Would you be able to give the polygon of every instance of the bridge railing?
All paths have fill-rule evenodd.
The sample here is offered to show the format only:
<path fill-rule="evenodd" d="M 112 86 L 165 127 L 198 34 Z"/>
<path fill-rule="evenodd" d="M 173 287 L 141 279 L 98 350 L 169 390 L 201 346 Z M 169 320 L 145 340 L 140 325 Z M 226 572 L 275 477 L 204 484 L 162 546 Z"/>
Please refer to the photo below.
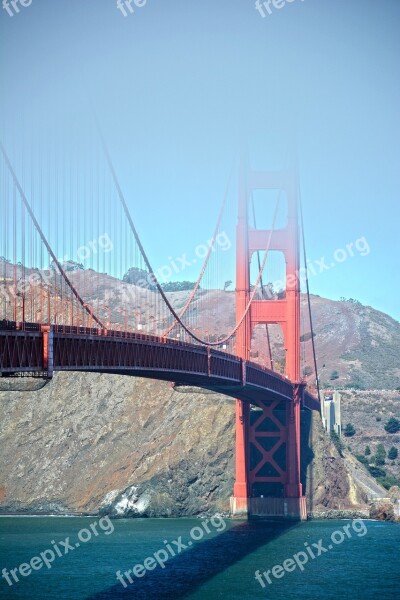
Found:
<path fill-rule="evenodd" d="M 271 390 L 286 397 L 291 397 L 293 394 L 293 386 L 290 381 L 280 376 L 280 375 L 267 370 L 260 366 L 246 362 L 246 382 L 264 389 L 266 388 Z"/>
<path fill-rule="evenodd" d="M 209 375 L 213 377 L 228 378 L 242 384 L 242 360 L 239 358 L 223 352 L 211 349 L 209 353 L 210 358 Z"/>
<path fill-rule="evenodd" d="M 43 371 L 43 338 L 41 333 L 37 331 L 28 331 L 8 330 L 0 329 L 0 370 L 5 373 Z"/>
<path fill-rule="evenodd" d="M 23 322 L 18 322 L 6 320 L 0 320 L 0 331 L 18 331 L 41 332 L 41 325 L 37 323 Z"/>
<path fill-rule="evenodd" d="M 99 335 L 82 335 L 63 329 L 62 332 L 54 332 L 54 368 L 71 370 L 75 368 L 98 367 L 132 370 L 191 371 L 207 375 L 208 365 L 207 351 L 204 347 L 180 343 L 174 341 L 144 334 L 131 334 L 127 336 Z"/>

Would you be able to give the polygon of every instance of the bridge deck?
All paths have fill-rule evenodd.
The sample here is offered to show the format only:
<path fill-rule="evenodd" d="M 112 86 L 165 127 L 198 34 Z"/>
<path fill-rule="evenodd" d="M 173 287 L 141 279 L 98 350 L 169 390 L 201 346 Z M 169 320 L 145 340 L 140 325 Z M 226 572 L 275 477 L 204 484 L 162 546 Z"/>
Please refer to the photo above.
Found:
<path fill-rule="evenodd" d="M 25 373 L 65 371 L 101 372 L 158 379 L 193 385 L 223 393 L 229 396 L 257 404 L 257 400 L 265 400 L 266 394 L 272 401 L 278 399 L 288 401 L 293 399 L 294 386 L 290 381 L 278 374 L 255 363 L 243 360 L 233 355 L 206 347 L 167 338 L 136 333 L 56 325 L 44 329 L 41 324 L 4 321 L 0 323 L 0 373 L 4 376 Z M 306 391 L 303 395 L 303 405 L 308 408 L 319 410 L 319 402 Z M 45 349 L 44 330 L 49 329 L 49 348 Z"/>

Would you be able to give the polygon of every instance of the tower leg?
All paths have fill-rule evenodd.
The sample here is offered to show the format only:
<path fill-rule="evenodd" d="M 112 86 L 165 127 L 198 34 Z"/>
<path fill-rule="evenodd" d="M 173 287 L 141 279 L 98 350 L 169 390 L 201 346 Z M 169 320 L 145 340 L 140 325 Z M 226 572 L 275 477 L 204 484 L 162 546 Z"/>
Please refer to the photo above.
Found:
<path fill-rule="evenodd" d="M 300 404 L 296 399 L 288 405 L 287 434 L 287 482 L 285 486 L 285 497 L 302 497 L 302 485 L 300 479 Z"/>
<path fill-rule="evenodd" d="M 299 399 L 295 397 L 293 401 L 288 407 L 287 444 L 287 482 L 285 486 L 285 512 L 287 517 L 303 520 L 307 519 L 306 499 L 303 495 L 302 489 L 300 467 L 300 403 Z"/>
<path fill-rule="evenodd" d="M 238 518 L 248 518 L 249 514 L 249 494 L 248 469 L 249 429 L 249 405 L 237 399 L 236 404 L 236 480 L 234 486 L 234 494 L 231 498 L 231 516 Z"/>

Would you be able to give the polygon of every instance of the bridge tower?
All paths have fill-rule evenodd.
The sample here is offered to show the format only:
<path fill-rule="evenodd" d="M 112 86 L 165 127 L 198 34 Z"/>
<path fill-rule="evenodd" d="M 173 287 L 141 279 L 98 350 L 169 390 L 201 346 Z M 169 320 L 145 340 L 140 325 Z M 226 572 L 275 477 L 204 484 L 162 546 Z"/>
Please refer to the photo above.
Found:
<path fill-rule="evenodd" d="M 264 251 L 269 246 L 269 250 L 283 252 L 286 265 L 286 289 L 282 299 L 254 299 L 236 334 L 238 356 L 246 360 L 250 359 L 251 341 L 254 328 L 259 324 L 279 324 L 282 330 L 286 355 L 286 375 L 295 385 L 292 401 L 274 401 L 266 397 L 261 399 L 255 407 L 237 399 L 236 404 L 236 478 L 230 510 L 235 517 L 269 516 L 306 519 L 306 504 L 300 477 L 300 395 L 302 388 L 300 377 L 300 305 L 298 197 L 295 173 L 290 171 L 275 172 L 255 171 L 248 168 L 242 159 L 239 178 L 239 209 L 237 231 L 236 312 L 237 323 L 242 318 L 250 299 L 250 268 L 252 255 L 259 250 Z M 270 231 L 252 228 L 249 223 L 249 206 L 252 193 L 257 190 L 279 190 L 287 204 L 287 222 L 284 228 Z"/>

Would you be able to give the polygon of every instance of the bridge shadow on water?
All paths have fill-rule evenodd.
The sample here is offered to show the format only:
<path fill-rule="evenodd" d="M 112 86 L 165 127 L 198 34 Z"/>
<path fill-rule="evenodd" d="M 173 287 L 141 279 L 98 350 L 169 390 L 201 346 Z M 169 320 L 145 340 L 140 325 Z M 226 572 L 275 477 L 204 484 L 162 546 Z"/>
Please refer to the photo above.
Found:
<path fill-rule="evenodd" d="M 297 527 L 300 523 L 287 521 L 260 521 L 237 523 L 214 538 L 200 542 L 187 551 L 168 560 L 164 569 L 158 567 L 153 571 L 146 571 L 146 575 L 142 578 L 132 577 L 134 583 L 125 588 L 119 583 L 107 589 L 90 596 L 86 600 L 127 600 L 131 599 L 144 600 L 168 600 L 184 598 L 209 580 L 240 561 L 246 556 L 280 536 L 293 527 Z"/>
<path fill-rule="evenodd" d="M 86 600 L 175 600 L 189 596 L 205 583 L 241 561 L 247 556 L 300 524 L 294 521 L 276 521 L 258 520 L 247 522 L 238 522 L 215 537 L 198 542 L 188 550 L 168 560 L 164 569 L 158 566 L 154 571 L 147 571 L 143 578 L 132 577 L 134 583 L 125 588 L 118 582 L 111 587 L 89 596 Z M 307 472 L 314 455 L 312 450 L 313 432 L 312 422 L 313 416 L 310 411 L 302 411 L 301 432 L 302 453 L 301 476 L 304 492 L 308 495 L 310 506 L 313 507 L 313 469 Z M 262 562 L 258 567 L 263 568 Z M 133 564 L 128 568 L 134 568 Z"/>

